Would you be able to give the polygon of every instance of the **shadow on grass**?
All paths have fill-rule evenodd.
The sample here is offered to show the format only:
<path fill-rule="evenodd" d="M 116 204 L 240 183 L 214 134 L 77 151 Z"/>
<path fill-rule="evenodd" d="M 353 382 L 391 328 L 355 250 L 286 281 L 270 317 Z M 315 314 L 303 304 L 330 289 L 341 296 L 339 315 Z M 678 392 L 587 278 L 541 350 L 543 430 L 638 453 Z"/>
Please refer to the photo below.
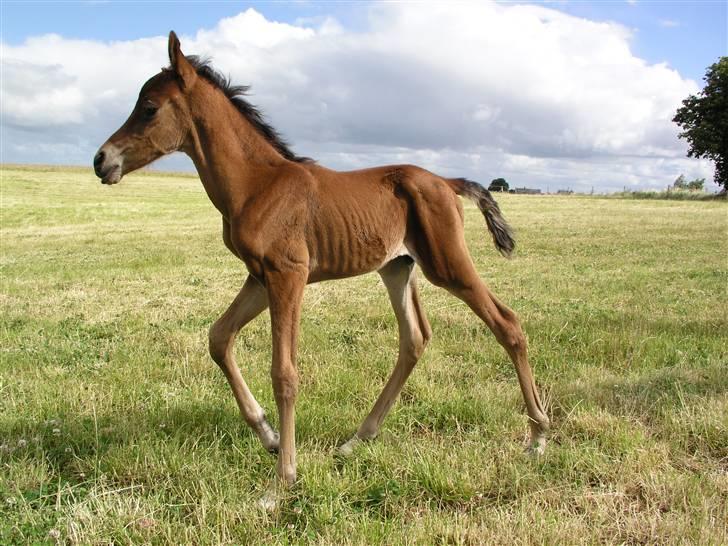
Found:
<path fill-rule="evenodd" d="M 563 414 L 579 402 L 585 401 L 590 405 L 596 405 L 616 415 L 647 417 L 653 416 L 667 409 L 672 410 L 694 401 L 698 398 L 702 400 L 713 397 L 724 396 L 728 389 L 728 366 L 713 365 L 702 368 L 663 368 L 635 377 L 621 377 L 617 376 L 588 383 L 577 382 L 560 389 L 559 397 L 562 403 L 553 409 Z"/>
<path fill-rule="evenodd" d="M 62 482 L 79 483 L 97 474 L 107 474 L 120 485 L 126 485 L 125 471 L 120 470 L 127 461 L 132 468 L 146 465 L 149 469 L 146 479 L 153 479 L 159 473 L 174 473 L 180 471 L 184 461 L 193 452 L 208 453 L 223 464 L 234 466 L 243 458 L 250 459 L 251 465 L 263 464 L 272 468 L 274 460 L 263 448 L 258 438 L 244 422 L 234 408 L 221 408 L 213 402 L 205 403 L 183 401 L 174 406 L 147 408 L 142 405 L 122 412 L 107 410 L 94 416 L 62 413 L 53 419 L 36 422 L 17 420 L 0 428 L 3 441 L 1 458 L 9 463 L 20 460 L 48 467 Z"/>
<path fill-rule="evenodd" d="M 637 377 L 623 377 L 615 376 L 590 382 L 580 381 L 555 389 L 551 413 L 557 426 L 568 419 L 573 411 L 592 411 L 597 408 L 626 423 L 637 422 L 644 426 L 650 435 L 677 445 L 688 453 L 701 454 L 723 461 L 728 455 L 728 433 L 725 426 L 721 426 L 720 405 L 728 392 L 728 366 L 719 364 L 702 368 L 664 368 L 645 373 Z"/>

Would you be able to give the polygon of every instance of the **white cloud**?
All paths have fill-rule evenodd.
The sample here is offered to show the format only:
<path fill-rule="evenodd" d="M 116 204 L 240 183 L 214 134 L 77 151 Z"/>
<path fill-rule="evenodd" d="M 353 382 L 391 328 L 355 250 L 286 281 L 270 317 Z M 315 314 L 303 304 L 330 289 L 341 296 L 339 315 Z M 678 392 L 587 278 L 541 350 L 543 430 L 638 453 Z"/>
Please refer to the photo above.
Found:
<path fill-rule="evenodd" d="M 337 168 L 356 168 L 384 162 L 415 162 L 445 175 L 462 175 L 486 181 L 502 175 L 520 185 L 619 188 L 625 185 L 664 186 L 682 172 L 689 176 L 709 176 L 707 164 L 684 158 L 685 148 L 671 119 L 681 100 L 698 87 L 664 64 L 650 65 L 631 54 L 629 30 L 617 24 L 589 21 L 540 6 L 484 3 L 435 4 L 373 3 L 365 31 L 349 31 L 331 18 L 302 19 L 293 24 L 273 22 L 251 9 L 181 39 L 184 53 L 214 57 L 215 66 L 239 83 L 254 84 L 251 100 L 262 107 L 276 127 L 297 144 L 295 150 Z M 19 46 L 2 45 L 2 124 L 5 137 L 3 160 L 22 160 L 32 155 L 30 143 L 39 139 L 63 143 L 62 153 L 28 159 L 37 162 L 88 161 L 95 149 L 127 116 L 142 83 L 166 63 L 166 37 L 112 43 L 72 40 L 51 35 L 32 38 Z M 76 143 L 78 152 L 68 155 L 68 143 Z"/>
<path fill-rule="evenodd" d="M 39 127 L 60 125 L 72 123 L 80 123 L 83 119 L 82 109 L 83 105 L 83 95 L 74 78 L 65 73 L 61 65 L 39 64 L 12 59 L 3 62 L 3 99 L 0 111 L 4 123 L 25 127 Z"/>
<path fill-rule="evenodd" d="M 218 46 L 225 48 L 231 46 L 254 46 L 258 48 L 270 48 L 285 42 L 309 39 L 315 37 L 315 31 L 311 28 L 270 21 L 251 8 L 233 17 L 222 19 L 213 30 L 201 30 L 197 33 L 196 41 L 212 47 Z"/>

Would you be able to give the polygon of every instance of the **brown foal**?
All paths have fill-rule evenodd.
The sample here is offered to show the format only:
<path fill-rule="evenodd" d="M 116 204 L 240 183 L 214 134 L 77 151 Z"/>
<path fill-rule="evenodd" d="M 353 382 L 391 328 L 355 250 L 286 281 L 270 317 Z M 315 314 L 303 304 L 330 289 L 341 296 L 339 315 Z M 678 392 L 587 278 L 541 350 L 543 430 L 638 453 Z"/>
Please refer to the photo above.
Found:
<path fill-rule="evenodd" d="M 372 409 L 353 437 L 339 449 L 347 455 L 359 441 L 373 439 L 432 335 L 416 287 L 414 263 L 418 263 L 427 279 L 463 300 L 488 326 L 514 363 L 530 420 L 530 450 L 542 453 L 549 422 L 537 391 L 527 357 L 526 341 L 516 314 L 498 300 L 478 276 L 464 241 L 463 210 L 458 194 L 476 200 L 498 249 L 507 256 L 513 249 L 513 239 L 495 201 L 482 186 L 464 179 L 446 179 L 411 165 L 389 166 L 339 173 L 293 154 L 281 138 L 242 97 L 246 88 L 232 86 L 205 62 L 183 55 L 175 33 L 169 33 L 169 66 L 145 83 L 129 119 L 103 145 L 94 159 L 95 171 L 104 184 L 116 184 L 122 176 L 176 150 L 191 156 L 209 198 L 222 216 L 222 239 L 229 250 L 246 264 L 249 275 L 237 297 L 210 329 L 210 354 L 226 376 L 244 419 L 259 436 L 265 448 L 278 454 L 277 475 L 283 484 L 292 484 L 296 476 L 294 409 L 298 388 L 296 356 L 303 291 L 308 283 L 378 271 L 386 287 L 399 325 L 399 354 L 396 367 Z M 247 386 L 234 359 L 233 346 L 238 331 L 268 307 L 272 333 L 272 383 L 280 420 L 280 437 L 269 424 L 262 409 Z"/>

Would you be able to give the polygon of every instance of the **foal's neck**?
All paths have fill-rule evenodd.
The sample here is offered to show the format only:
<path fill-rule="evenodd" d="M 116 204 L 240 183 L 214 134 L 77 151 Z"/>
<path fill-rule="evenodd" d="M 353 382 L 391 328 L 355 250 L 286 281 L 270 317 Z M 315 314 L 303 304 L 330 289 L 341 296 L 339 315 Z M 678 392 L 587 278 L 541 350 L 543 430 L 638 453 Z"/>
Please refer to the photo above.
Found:
<path fill-rule="evenodd" d="M 190 109 L 193 123 L 188 140 L 183 148 L 193 161 L 209 198 L 222 215 L 228 220 L 241 210 L 247 200 L 259 190 L 260 186 L 271 179 L 275 170 L 284 166 L 288 161 L 262 136 L 221 91 L 199 81 L 195 87 L 199 87 L 190 99 Z"/>

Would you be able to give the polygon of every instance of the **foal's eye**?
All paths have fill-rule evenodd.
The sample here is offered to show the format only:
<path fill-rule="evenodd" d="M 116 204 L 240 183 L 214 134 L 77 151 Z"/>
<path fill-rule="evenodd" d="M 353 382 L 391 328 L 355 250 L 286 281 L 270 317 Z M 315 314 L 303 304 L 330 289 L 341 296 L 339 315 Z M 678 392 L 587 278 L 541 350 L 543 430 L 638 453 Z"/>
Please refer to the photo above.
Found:
<path fill-rule="evenodd" d="M 153 118 L 156 113 L 158 109 L 158 107 L 152 104 L 146 104 L 143 108 L 143 114 L 145 118 L 149 120 L 149 119 Z"/>

